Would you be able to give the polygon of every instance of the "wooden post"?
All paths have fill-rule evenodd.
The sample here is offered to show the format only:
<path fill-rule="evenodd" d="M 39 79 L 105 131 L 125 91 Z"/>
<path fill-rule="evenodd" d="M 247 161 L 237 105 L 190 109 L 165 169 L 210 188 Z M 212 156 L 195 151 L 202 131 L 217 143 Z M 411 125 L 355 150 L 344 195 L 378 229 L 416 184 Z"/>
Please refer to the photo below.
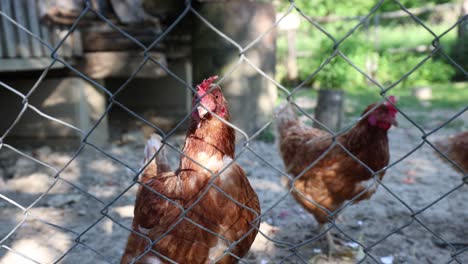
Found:
<path fill-rule="evenodd" d="M 287 77 L 289 81 L 296 81 L 298 78 L 297 52 L 296 46 L 297 32 L 300 26 L 300 19 L 298 15 L 291 13 L 286 16 L 280 12 L 277 16 L 277 20 L 282 19 L 277 28 L 281 31 L 286 32 L 288 50 L 287 59 Z"/>
<path fill-rule="evenodd" d="M 317 106 L 315 112 L 315 119 L 320 122 L 328 128 L 336 132 L 340 130 L 342 122 L 343 115 L 344 90 L 326 89 L 320 89 L 318 99 Z M 318 128 L 323 129 L 323 127 L 317 123 L 314 123 L 314 127 Z"/>
<path fill-rule="evenodd" d="M 277 88 L 268 80 L 247 63 L 244 62 L 220 85 L 230 105 L 233 123 L 248 133 L 251 134 L 268 121 L 273 109 L 277 94 Z M 271 3 L 242 0 L 235 1 L 210 1 L 199 3 L 194 7 L 198 12 L 219 30 L 244 47 L 270 28 L 275 22 L 275 8 Z M 238 61 L 240 57 L 239 50 L 233 45 L 221 37 L 198 18 L 194 17 L 194 29 L 192 33 L 192 41 L 193 71 L 194 83 L 198 83 L 209 76 L 215 75 L 224 76 Z M 246 57 L 269 76 L 273 78 L 276 60 L 276 32 L 272 31 L 261 39 L 245 53 Z"/>
<path fill-rule="evenodd" d="M 69 77 L 67 78 L 47 78 L 42 81 L 38 88 L 29 98 L 29 102 L 40 110 L 57 119 L 64 121 L 77 127 L 86 132 L 94 125 L 105 111 L 107 105 L 106 96 L 90 83 L 78 77 Z M 33 145 L 46 143 L 49 144 L 78 144 L 81 140 L 78 132 L 54 121 L 40 116 L 32 110 L 28 110 L 14 128 L 9 135 L 10 140 L 14 140 L 15 144 L 26 145 L 30 143 Z M 21 106 L 21 98 L 3 89 L 0 93 L 0 112 L 5 113 L 5 122 L 0 123 L 0 132 L 5 132 L 6 130 L 16 117 Z M 94 143 L 102 145 L 108 141 L 109 133 L 107 114 L 99 125 L 92 133 L 88 140 Z M 29 88 L 33 86 L 36 80 L 34 79 L 23 78 L 8 81 L 9 85 L 23 93 L 27 92 Z"/>
<path fill-rule="evenodd" d="M 467 56 L 468 50 L 468 19 L 465 17 L 465 18 L 458 26 L 458 34 L 457 53 L 458 61 L 460 61 L 462 67 L 467 66 L 468 66 L 468 54 Z M 468 0 L 464 0 L 461 4 L 461 10 L 460 17 L 464 17 L 468 14 Z M 462 77 L 461 76 L 462 79 L 466 78 L 466 76 Z M 459 74 L 462 75 L 464 74 Z"/>
<path fill-rule="evenodd" d="M 296 45 L 296 31 L 295 29 L 287 30 L 288 48 L 287 70 L 287 74 L 288 80 L 292 81 L 293 80 L 297 80 L 298 76 L 297 54 Z"/>
<path fill-rule="evenodd" d="M 77 100 L 75 104 L 75 119 L 78 125 L 83 131 L 88 132 L 96 123 L 104 112 L 105 112 L 107 103 L 105 94 L 89 83 L 81 78 L 71 77 L 63 80 L 62 82 L 70 82 L 73 95 Z M 108 142 L 109 138 L 108 115 L 106 114 L 100 123 L 93 131 L 88 139 L 88 141 L 99 144 L 104 144 Z M 103 84 L 103 80 L 98 80 L 102 84 Z"/>

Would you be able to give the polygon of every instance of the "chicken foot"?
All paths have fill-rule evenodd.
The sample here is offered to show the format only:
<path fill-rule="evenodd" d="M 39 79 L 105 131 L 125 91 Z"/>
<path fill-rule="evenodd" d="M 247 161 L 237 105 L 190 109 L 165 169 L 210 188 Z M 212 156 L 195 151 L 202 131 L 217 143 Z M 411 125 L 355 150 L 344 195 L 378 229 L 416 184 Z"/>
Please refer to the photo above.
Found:
<path fill-rule="evenodd" d="M 328 258 L 330 258 L 333 256 L 337 256 L 354 257 L 354 250 L 346 246 L 342 246 L 347 242 L 345 241 L 334 237 L 330 230 L 329 230 L 325 232 L 325 236 L 328 248 Z M 323 224 L 320 228 L 321 232 L 325 231 L 328 227 L 327 224 Z M 334 242 L 336 241 L 340 241 L 338 243 Z"/>

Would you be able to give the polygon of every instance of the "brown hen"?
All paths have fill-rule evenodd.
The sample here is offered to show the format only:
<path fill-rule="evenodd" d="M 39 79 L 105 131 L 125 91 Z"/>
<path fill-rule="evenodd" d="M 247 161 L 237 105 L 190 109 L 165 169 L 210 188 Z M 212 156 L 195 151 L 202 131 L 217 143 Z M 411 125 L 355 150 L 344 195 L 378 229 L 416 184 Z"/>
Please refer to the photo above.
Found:
<path fill-rule="evenodd" d="M 238 259 L 246 255 L 255 238 L 259 224 L 260 207 L 258 198 L 251 186 L 243 169 L 233 161 L 235 146 L 235 131 L 212 113 L 227 121 L 230 117 L 227 103 L 219 87 L 209 90 L 216 77 L 212 77 L 197 86 L 198 91 L 193 100 L 194 105 L 200 100 L 200 105 L 192 114 L 191 126 L 187 134 L 179 167 L 176 171 L 171 171 L 162 151 L 157 154 L 155 158 L 144 171 L 140 179 L 147 187 L 140 186 L 137 195 L 132 226 L 133 231 L 129 237 L 121 263 L 166 263 L 170 260 L 179 263 L 237 263 Z M 145 160 L 150 160 L 162 146 L 161 137 L 153 135 L 146 145 Z M 198 163 L 209 169 L 214 175 L 221 172 L 215 179 L 212 173 L 196 164 Z M 185 215 L 180 208 L 190 209 Z M 208 185 L 211 180 L 217 188 Z"/>
<path fill-rule="evenodd" d="M 468 173 L 468 130 L 463 132 L 459 133 L 434 142 L 434 145 L 444 154 L 459 166 L 463 169 L 465 174 Z M 438 155 L 444 162 L 448 162 L 446 159 L 439 155 Z M 455 170 L 459 171 L 459 168 L 455 167 L 454 165 L 450 163 L 454 168 Z"/>
<path fill-rule="evenodd" d="M 279 141 L 279 147 L 286 170 L 295 180 L 289 182 L 289 188 L 294 184 L 293 196 L 306 210 L 312 213 L 322 229 L 329 220 L 334 219 L 336 215 L 330 216 L 327 210 L 331 213 L 340 208 L 346 201 L 354 199 L 354 203 L 370 198 L 375 192 L 377 187 L 377 182 L 372 182 L 373 178 L 371 172 L 357 161 L 343 149 L 340 144 L 373 171 L 379 171 L 389 164 L 389 152 L 387 132 L 392 125 L 397 125 L 396 118 L 397 111 L 389 102 L 380 105 L 370 113 L 364 117 L 352 128 L 347 132 L 337 137 L 335 145 L 332 135 L 322 130 L 308 126 L 300 122 L 291 104 L 278 107 L 275 111 Z M 329 254 L 340 251 L 333 241 L 330 232 L 326 232 L 326 237 L 329 244 Z M 372 104 L 365 109 L 363 115 L 371 110 L 376 104 Z M 381 171 L 376 175 L 380 180 L 384 176 L 385 171 Z M 394 96 L 390 98 L 395 103 Z M 312 168 L 308 167 L 315 162 Z"/>

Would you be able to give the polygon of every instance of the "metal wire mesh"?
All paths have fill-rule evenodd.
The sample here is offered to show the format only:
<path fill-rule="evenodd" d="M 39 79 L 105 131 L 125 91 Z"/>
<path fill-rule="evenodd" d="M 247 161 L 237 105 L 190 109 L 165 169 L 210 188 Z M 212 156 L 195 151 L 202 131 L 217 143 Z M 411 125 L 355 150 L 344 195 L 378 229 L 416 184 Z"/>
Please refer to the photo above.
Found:
<path fill-rule="evenodd" d="M 462 23 L 466 23 L 467 16 L 462 17 L 442 34 L 437 35 L 420 19 L 398 1 L 393 1 L 418 24 L 433 36 L 433 50 L 420 62 L 400 78 L 389 85 L 383 85 L 360 68 L 340 50 L 340 45 L 348 39 L 356 30 L 364 25 L 379 9 L 384 1 L 380 1 L 341 38 L 336 38 L 317 22 L 297 6 L 294 1 L 290 1 L 288 10 L 275 24 L 248 44 L 242 46 L 214 26 L 192 6 L 192 1 L 186 0 L 183 12 L 149 45 L 143 44 L 93 8 L 89 1 L 69 29 L 68 32 L 56 46 L 52 46 L 0 10 L 1 17 L 39 42 L 49 51 L 51 64 L 45 69 L 26 95 L 16 89 L 0 81 L 0 87 L 9 91 L 22 99 L 21 110 L 12 124 L 0 138 L 0 148 L 7 148 L 22 156 L 54 171 L 53 184 L 27 207 L 22 206 L 13 199 L 0 193 L 0 198 L 23 212 L 24 216 L 8 234 L 0 240 L 0 246 L 5 250 L 20 255 L 31 262 L 38 263 L 34 258 L 28 256 L 27 252 L 18 252 L 6 245 L 6 241 L 24 224 L 29 217 L 55 228 L 74 235 L 74 244 L 59 257 L 50 261 L 54 263 L 61 262 L 76 246 L 82 246 L 101 256 L 101 252 L 90 246 L 82 239 L 90 230 L 104 219 L 109 219 L 121 228 L 137 233 L 121 223 L 109 213 L 109 209 L 134 186 L 143 185 L 138 180 L 138 176 L 148 164 L 138 170 L 104 149 L 89 141 L 89 137 L 113 107 L 120 107 L 161 134 L 165 146 L 183 155 L 177 146 L 173 145 L 167 141 L 183 123 L 190 118 L 190 112 L 169 132 L 164 131 L 118 101 L 116 97 L 137 74 L 146 63 L 153 63 L 158 65 L 190 91 L 196 92 L 194 87 L 179 77 L 149 53 L 159 43 L 189 14 L 193 15 L 221 37 L 237 48 L 239 56 L 238 60 L 230 70 L 216 82 L 222 87 L 224 81 L 243 61 L 251 66 L 262 76 L 272 82 L 299 111 L 314 122 L 318 122 L 298 105 L 293 99 L 293 95 L 320 72 L 335 57 L 340 57 L 379 89 L 374 92 L 380 94 L 382 100 L 392 104 L 387 95 L 392 89 L 418 69 L 436 54 L 442 56 L 461 72 L 464 76 L 468 76 L 466 70 L 462 67 L 446 53 L 440 43 L 442 37 Z M 248 151 L 280 174 L 295 181 L 311 168 L 335 146 L 339 146 L 354 159 L 372 173 L 374 182 L 383 188 L 411 213 L 411 219 L 404 224 L 390 231 L 383 237 L 371 244 L 364 244 L 344 231 L 335 221 L 331 221 L 328 229 L 313 237 L 296 244 L 277 240 L 260 231 L 258 236 L 263 236 L 272 242 L 284 245 L 290 250 L 290 255 L 277 261 L 284 262 L 294 259 L 307 264 L 307 259 L 298 250 L 301 246 L 317 240 L 332 228 L 360 246 L 365 254 L 360 262 L 380 262 L 380 260 L 370 251 L 389 237 L 399 232 L 414 223 L 419 224 L 451 250 L 451 257 L 447 263 L 462 263 L 458 256 L 468 251 L 468 247 L 458 248 L 442 237 L 419 218 L 421 214 L 467 183 L 467 173 L 431 143 L 427 138 L 467 111 L 468 105 L 434 129 L 427 131 L 396 105 L 394 105 L 402 116 L 420 131 L 420 140 L 416 147 L 400 158 L 379 171 L 373 171 L 335 139 L 350 130 L 359 120 L 355 121 L 337 133 L 324 127 L 334 138 L 333 144 L 321 156 L 294 179 L 281 169 L 274 165 L 257 153 L 251 144 L 274 120 L 268 122 L 253 135 L 249 135 L 240 128 L 220 118 L 243 136 L 245 140 L 232 163 Z M 245 53 L 253 47 L 266 35 L 277 27 L 285 17 L 294 12 L 326 35 L 334 44 L 334 51 L 326 61 L 305 80 L 291 90 L 283 86 L 253 63 Z M 140 65 L 117 91 L 113 92 L 75 68 L 63 58 L 58 55 L 58 51 L 66 39 L 76 30 L 79 23 L 87 13 L 93 13 L 101 20 L 139 46 L 144 55 Z M 56 63 L 61 64 L 106 94 L 110 100 L 105 111 L 91 129 L 85 131 L 66 122 L 44 113 L 30 103 L 29 99 Z M 397 165 L 419 149 L 424 145 L 428 145 L 459 169 L 464 175 L 459 184 L 419 210 L 415 210 L 390 189 L 376 176 L 381 172 Z M 81 143 L 64 167 L 57 168 L 21 151 L 4 141 L 28 108 L 42 117 L 79 133 L 82 137 Z M 90 147 L 130 170 L 134 176 L 133 183 L 118 194 L 109 202 L 105 202 L 72 182 L 61 177 L 61 173 L 81 154 L 85 146 Z M 78 190 L 95 201 L 100 205 L 101 216 L 80 232 L 55 224 L 30 212 L 59 182 L 63 182 Z M 178 207 L 182 212 L 181 216 L 164 235 L 153 241 L 146 237 L 151 244 L 141 256 L 150 251 L 171 263 L 175 262 L 151 248 L 184 219 L 205 231 L 224 239 L 221 235 L 214 232 L 186 217 L 186 215 L 207 192 L 209 188 L 201 194 L 193 205 L 185 209 L 175 202 L 145 185 L 150 190 Z M 258 221 L 288 196 L 296 188 L 293 186 L 269 208 L 262 208 L 262 215 L 258 215 L 256 221 Z M 216 188 L 239 206 L 253 210 L 236 201 L 213 183 L 214 179 L 223 172 L 214 173 L 210 184 L 211 188 Z M 361 195 L 357 195 L 334 212 L 327 211 L 330 217 L 336 215 L 355 201 Z M 230 254 L 244 263 L 246 262 L 229 251 L 239 242 L 234 240 L 222 255 Z M 207 169 L 202 163 L 197 165 Z M 370 185 L 363 192 L 368 191 Z"/>

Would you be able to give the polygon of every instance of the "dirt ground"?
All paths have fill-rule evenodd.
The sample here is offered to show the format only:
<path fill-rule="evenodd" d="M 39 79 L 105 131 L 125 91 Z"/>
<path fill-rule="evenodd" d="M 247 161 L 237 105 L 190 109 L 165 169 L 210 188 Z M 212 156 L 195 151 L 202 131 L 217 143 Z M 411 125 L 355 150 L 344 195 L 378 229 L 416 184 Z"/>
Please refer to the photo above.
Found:
<path fill-rule="evenodd" d="M 60 263 L 118 263 L 129 233 L 124 227 L 129 227 L 132 219 L 134 201 L 137 185 L 127 190 L 132 183 L 132 176 L 125 167 L 87 145 L 78 156 L 60 175 L 60 180 L 54 179 L 54 171 L 16 154 L 4 147 L 0 152 L 4 175 L 0 179 L 0 242 L 0 263 L 51 263 L 60 258 Z M 468 241 L 468 185 L 462 185 L 461 174 L 436 158 L 429 146 L 425 145 L 388 170 L 383 182 L 386 188 L 380 187 L 372 199 L 344 209 L 338 222 L 339 230 L 368 247 L 380 241 L 368 251 L 375 260 L 382 263 L 448 263 L 451 259 L 452 248 L 446 246 L 437 236 L 459 247 L 464 247 Z M 306 212 L 292 199 L 282 181 L 282 175 L 247 150 L 239 157 L 239 162 L 245 169 L 253 186 L 259 195 L 264 216 L 262 220 L 261 231 L 245 260 L 248 263 L 304 263 L 300 258 L 311 263 L 355 263 L 365 254 L 352 241 L 335 228 L 330 231 L 338 237 L 348 241 L 347 245 L 354 250 L 355 258 L 332 258 L 328 261 L 320 254 L 327 251 L 323 240 L 307 243 L 297 248 L 298 257 L 290 250 L 293 246 L 312 238 L 318 233 L 318 226 L 312 216 Z M 399 118 L 401 126 L 389 132 L 392 162 L 397 161 L 421 143 L 421 132 L 411 126 L 409 122 Z M 105 151 L 134 168 L 138 168 L 143 154 L 144 141 L 138 133 L 128 134 L 127 144 L 114 144 L 105 147 Z M 62 168 L 73 156 L 73 151 L 43 147 L 25 152 L 56 168 Z M 251 146 L 254 151 L 273 166 L 281 170 L 283 166 L 275 144 L 258 141 Z M 454 111 L 443 113 L 437 112 L 425 125 L 433 128 Z M 444 129 L 428 139 L 433 139 L 468 128 Z M 25 208 L 37 201 L 27 214 L 4 198 L 10 199 Z M 459 263 L 468 263 L 468 250 L 458 256 Z M 178 136 L 171 142 L 181 148 L 182 138 Z M 169 155 L 173 163 L 177 162 L 177 153 L 173 151 Z M 462 186 L 439 201 L 437 200 L 457 186 Z M 371 257 L 367 257 L 363 263 L 376 263 Z M 468 124 L 466 112 L 461 118 L 464 124 Z M 45 224 L 45 220 L 63 228 L 59 228 Z M 79 191 L 76 187 L 90 193 L 94 198 Z M 41 194 L 50 189 L 49 193 L 40 199 Z M 10 237 L 9 232 L 19 225 Z M 420 210 L 435 203 L 421 213 Z M 111 207 L 104 207 L 112 201 Z M 394 230 L 398 231 L 387 237 Z"/>

